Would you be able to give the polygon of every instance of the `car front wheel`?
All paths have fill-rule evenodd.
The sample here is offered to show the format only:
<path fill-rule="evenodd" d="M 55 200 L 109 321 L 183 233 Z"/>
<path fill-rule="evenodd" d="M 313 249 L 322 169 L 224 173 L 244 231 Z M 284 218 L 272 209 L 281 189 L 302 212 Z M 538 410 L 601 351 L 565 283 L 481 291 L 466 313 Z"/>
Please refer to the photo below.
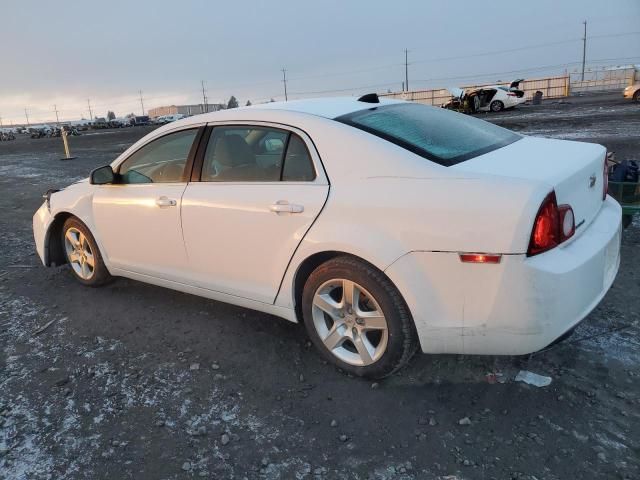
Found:
<path fill-rule="evenodd" d="M 640 90 L 638 90 L 634 93 L 633 98 L 633 100 L 636 102 L 640 103 Z"/>
<path fill-rule="evenodd" d="M 355 375 L 376 379 L 385 377 L 395 372 L 408 362 L 418 346 L 417 334 L 408 308 L 398 290 L 382 272 L 367 263 L 348 256 L 341 256 L 328 261 L 315 269 L 306 282 L 303 293 L 302 306 L 305 326 L 312 341 L 324 357 L 342 369 Z"/>
<path fill-rule="evenodd" d="M 74 217 L 70 217 L 65 221 L 62 231 L 62 243 L 66 259 L 70 266 L 75 278 L 81 283 L 88 286 L 99 286 L 109 282 L 112 278 L 107 269 L 104 263 L 100 252 L 93 236 L 87 227 L 81 221 Z"/>

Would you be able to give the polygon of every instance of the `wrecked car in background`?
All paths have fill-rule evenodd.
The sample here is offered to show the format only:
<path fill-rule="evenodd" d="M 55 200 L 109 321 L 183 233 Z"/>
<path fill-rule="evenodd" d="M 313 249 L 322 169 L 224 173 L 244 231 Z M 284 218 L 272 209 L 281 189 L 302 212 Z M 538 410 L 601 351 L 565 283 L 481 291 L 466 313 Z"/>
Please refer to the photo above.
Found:
<path fill-rule="evenodd" d="M 519 85 L 524 79 L 518 79 L 510 83 L 509 87 L 502 85 L 493 85 L 465 90 L 458 88 L 449 88 L 454 98 L 443 105 L 443 108 L 459 111 L 465 113 L 473 113 L 490 111 L 497 112 L 514 107 L 518 105 L 526 102 L 524 91 L 519 89 Z"/>

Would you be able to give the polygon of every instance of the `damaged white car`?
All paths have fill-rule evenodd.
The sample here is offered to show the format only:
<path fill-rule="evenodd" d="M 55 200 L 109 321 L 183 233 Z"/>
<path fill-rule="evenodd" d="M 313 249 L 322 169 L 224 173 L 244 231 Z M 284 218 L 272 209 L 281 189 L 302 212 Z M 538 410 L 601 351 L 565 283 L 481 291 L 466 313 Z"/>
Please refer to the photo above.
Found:
<path fill-rule="evenodd" d="M 514 355 L 538 351 L 567 333 L 599 303 L 615 279 L 619 264 L 621 208 L 608 194 L 604 147 L 594 144 L 526 137 L 475 118 L 424 105 L 380 99 L 372 93 L 363 97 L 305 100 L 220 111 L 179 120 L 151 132 L 108 165 L 94 170 L 89 178 L 59 191 L 50 191 L 32 220 L 36 246 L 44 266 L 70 264 L 72 273 L 82 285 L 97 286 L 121 276 L 269 313 L 305 325 L 311 340 L 328 360 L 356 375 L 381 378 L 404 366 L 418 348 L 427 353 Z"/>
<path fill-rule="evenodd" d="M 468 113 L 487 112 L 487 111 L 498 112 L 515 107 L 526 102 L 525 92 L 518 88 L 523 79 L 519 79 L 512 82 L 508 87 L 503 85 L 492 85 L 466 90 L 458 88 L 450 88 L 453 99 L 443 105 L 444 108 L 456 110 L 463 110 Z"/>

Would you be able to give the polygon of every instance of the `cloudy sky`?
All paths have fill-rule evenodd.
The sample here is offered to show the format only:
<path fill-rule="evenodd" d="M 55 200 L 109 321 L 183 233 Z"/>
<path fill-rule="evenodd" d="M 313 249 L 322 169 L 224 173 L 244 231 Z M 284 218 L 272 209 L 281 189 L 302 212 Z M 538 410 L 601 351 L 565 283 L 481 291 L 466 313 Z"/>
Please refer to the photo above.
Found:
<path fill-rule="evenodd" d="M 142 89 L 145 108 L 174 103 L 201 103 L 203 79 L 211 103 L 226 101 L 233 93 L 241 103 L 284 99 L 281 68 L 287 69 L 289 98 L 329 95 L 351 95 L 372 91 L 400 90 L 404 75 L 404 48 L 409 50 L 409 85 L 411 89 L 452 86 L 517 78 L 532 78 L 579 69 L 582 53 L 582 20 L 588 21 L 587 64 L 593 66 L 640 63 L 640 0 L 542 0 L 527 2 L 503 1 L 393 0 L 315 0 L 245 0 L 209 1 L 204 0 L 74 1 L 0 0 L 0 116 L 5 124 L 25 121 L 24 108 L 33 122 L 55 119 L 52 105 L 56 104 L 63 120 L 88 116 L 87 99 L 91 99 L 94 114 L 104 116 L 109 108 L 119 116 L 130 112 L 141 113 L 138 91 Z"/>

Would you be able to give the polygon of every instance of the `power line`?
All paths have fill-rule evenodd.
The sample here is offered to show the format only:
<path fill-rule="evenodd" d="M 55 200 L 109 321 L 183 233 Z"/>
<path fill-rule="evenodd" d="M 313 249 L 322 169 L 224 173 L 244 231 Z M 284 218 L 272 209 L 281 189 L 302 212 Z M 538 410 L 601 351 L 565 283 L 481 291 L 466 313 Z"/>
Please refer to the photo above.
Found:
<path fill-rule="evenodd" d="M 624 36 L 635 35 L 640 34 L 640 31 L 634 31 L 632 32 L 626 32 L 611 34 L 596 35 L 592 35 L 588 38 L 592 39 L 603 38 L 619 37 Z"/>
<path fill-rule="evenodd" d="M 506 71 L 496 72 L 489 72 L 482 74 L 478 74 L 458 76 L 433 78 L 417 80 L 419 82 L 426 82 L 472 78 L 478 78 L 515 73 L 532 72 L 530 71 L 546 70 L 566 67 L 572 65 L 580 65 L 582 62 L 569 62 L 555 65 L 548 65 L 523 69 Z M 622 60 L 629 61 L 640 59 L 640 57 L 617 57 L 619 58 L 595 59 L 590 61 L 590 63 L 606 62 Z"/>
<path fill-rule="evenodd" d="M 295 92 L 291 95 L 304 95 L 315 94 L 334 93 L 351 91 L 356 90 L 362 90 L 372 88 L 378 88 L 391 86 L 398 84 L 395 82 L 389 82 L 391 83 L 377 84 L 373 85 L 361 86 L 347 88 L 326 90 L 317 91 Z"/>

